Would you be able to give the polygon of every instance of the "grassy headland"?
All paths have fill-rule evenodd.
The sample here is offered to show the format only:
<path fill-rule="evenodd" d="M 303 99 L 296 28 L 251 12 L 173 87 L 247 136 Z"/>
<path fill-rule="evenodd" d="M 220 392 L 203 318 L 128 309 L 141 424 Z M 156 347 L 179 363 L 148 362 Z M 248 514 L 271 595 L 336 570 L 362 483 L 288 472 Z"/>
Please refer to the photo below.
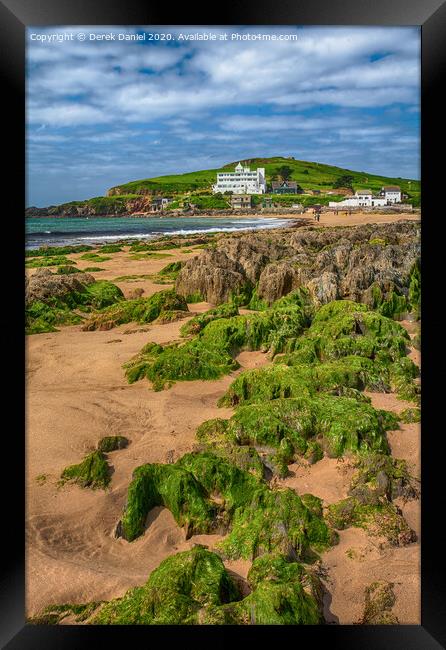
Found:
<path fill-rule="evenodd" d="M 109 189 L 106 196 L 41 208 L 30 207 L 26 211 L 26 216 L 121 216 L 148 212 L 152 196 L 161 196 L 171 198 L 172 202 L 164 212 L 188 211 L 193 206 L 194 212 L 206 212 L 210 210 L 230 210 L 229 196 L 222 194 L 212 194 L 212 188 L 218 172 L 232 171 L 238 161 L 234 161 L 220 168 L 136 180 L 117 185 Z M 249 165 L 253 168 L 260 167 L 265 168 L 267 184 L 280 177 L 286 167 L 286 176 L 289 180 L 296 181 L 300 189 L 300 194 L 278 195 L 253 195 L 252 199 L 253 207 L 260 208 L 264 198 L 273 198 L 274 206 L 286 208 L 297 202 L 306 207 L 316 204 L 328 205 L 329 201 L 344 199 L 342 192 L 337 193 L 337 188 L 346 187 L 354 191 L 358 189 L 370 189 L 376 193 L 385 185 L 398 185 L 408 196 L 407 202 L 418 208 L 420 204 L 420 181 L 415 180 L 382 176 L 314 162 L 310 162 L 281 157 L 247 159 L 241 162 Z"/>

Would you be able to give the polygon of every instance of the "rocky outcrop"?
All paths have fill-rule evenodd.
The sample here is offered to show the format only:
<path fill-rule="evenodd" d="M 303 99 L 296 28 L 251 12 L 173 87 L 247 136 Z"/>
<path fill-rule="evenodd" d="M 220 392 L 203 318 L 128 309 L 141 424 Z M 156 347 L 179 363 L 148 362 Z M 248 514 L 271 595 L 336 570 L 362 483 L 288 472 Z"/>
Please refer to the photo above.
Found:
<path fill-rule="evenodd" d="M 95 280 L 93 276 L 85 272 L 66 275 L 59 275 L 53 274 L 49 269 L 44 268 L 36 270 L 33 275 L 25 278 L 25 299 L 27 304 L 36 301 L 46 302 L 51 298 L 62 298 L 75 291 L 83 292 L 85 286 L 92 284 Z"/>
<path fill-rule="evenodd" d="M 388 224 L 325 228 L 306 227 L 245 234 L 234 234 L 219 238 L 215 250 L 208 250 L 185 264 L 178 277 L 176 286 L 177 292 L 184 295 L 200 292 L 208 302 L 219 304 L 228 300 L 231 294 L 239 292 L 242 287 L 257 285 L 257 296 L 269 304 L 301 285 L 308 288 L 316 304 L 324 304 L 332 300 L 346 298 L 371 305 L 373 301 L 373 292 L 377 287 L 385 297 L 393 292 L 407 294 L 411 269 L 420 256 L 419 224 L 412 222 L 400 222 Z"/>
<path fill-rule="evenodd" d="M 176 290 L 180 295 L 187 296 L 199 292 L 210 303 L 219 304 L 228 300 L 232 291 L 238 292 L 246 282 L 245 272 L 241 264 L 231 259 L 222 251 L 205 250 L 196 258 L 187 261 L 183 268 L 185 273 L 180 272 L 176 284 Z"/>
<path fill-rule="evenodd" d="M 298 274 L 293 265 L 286 261 L 282 262 L 274 262 L 267 265 L 260 274 L 258 290 L 259 295 L 269 304 L 271 304 L 283 295 L 285 295 L 298 285 L 299 281 Z"/>
<path fill-rule="evenodd" d="M 45 217 L 49 216 L 68 217 L 109 216 L 121 216 L 130 215 L 136 212 L 148 212 L 151 200 L 150 197 L 142 195 L 128 198 L 118 197 L 100 197 L 83 201 L 77 201 L 64 204 L 38 208 L 34 206 L 26 208 L 25 213 L 25 217 Z"/>

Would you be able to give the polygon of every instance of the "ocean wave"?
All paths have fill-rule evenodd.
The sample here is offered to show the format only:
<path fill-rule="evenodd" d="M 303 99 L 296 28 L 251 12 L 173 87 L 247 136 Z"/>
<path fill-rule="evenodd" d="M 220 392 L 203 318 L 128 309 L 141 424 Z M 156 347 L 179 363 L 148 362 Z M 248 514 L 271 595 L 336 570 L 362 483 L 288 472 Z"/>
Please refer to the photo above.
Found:
<path fill-rule="evenodd" d="M 161 236 L 192 235 L 196 234 L 236 232 L 240 231 L 269 229 L 290 225 L 290 219 L 265 218 L 261 219 L 227 220 L 221 225 L 205 223 L 201 226 L 194 218 L 194 223 L 180 227 L 176 223 L 166 224 L 157 224 L 157 229 L 152 228 L 149 232 L 141 232 L 139 228 L 135 233 L 128 230 L 109 232 L 78 230 L 70 231 L 65 229 L 60 231 L 55 230 L 35 232 L 27 232 L 26 248 L 36 248 L 46 244 L 56 246 L 78 244 L 82 243 L 99 244 L 111 242 L 130 240 L 151 239 Z"/>

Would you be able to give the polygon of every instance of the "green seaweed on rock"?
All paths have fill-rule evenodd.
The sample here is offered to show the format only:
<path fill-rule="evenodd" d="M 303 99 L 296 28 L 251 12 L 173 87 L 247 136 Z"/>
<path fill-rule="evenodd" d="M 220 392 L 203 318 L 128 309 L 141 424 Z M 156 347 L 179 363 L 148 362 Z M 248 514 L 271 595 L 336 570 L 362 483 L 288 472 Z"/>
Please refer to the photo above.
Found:
<path fill-rule="evenodd" d="M 365 625 L 394 625 L 399 623 L 398 618 L 392 613 L 392 609 L 396 602 L 394 590 L 394 583 L 381 580 L 372 583 L 364 589 L 365 598 L 364 609 L 360 624 Z"/>
<path fill-rule="evenodd" d="M 74 616 L 75 623 L 80 623 L 86 621 L 98 608 L 102 603 L 99 601 L 80 604 L 75 604 L 71 603 L 58 605 L 51 605 L 47 607 L 39 614 L 26 620 L 28 624 L 39 625 L 56 625 L 69 616 Z"/>
<path fill-rule="evenodd" d="M 363 503 L 361 498 L 350 496 L 345 499 L 329 506 L 326 518 L 329 525 L 338 530 L 343 530 L 350 527 L 357 527 L 364 528 L 369 534 L 386 538 L 392 546 L 401 546 L 409 544 L 416 540 L 416 536 L 402 515 L 400 509 L 384 497 L 380 497 L 374 502 Z"/>
<path fill-rule="evenodd" d="M 73 265 L 77 263 L 71 260 L 64 255 L 54 256 L 55 257 L 44 256 L 43 258 L 35 257 L 26 260 L 25 265 L 26 268 L 37 268 L 55 266 L 64 266 Z"/>
<path fill-rule="evenodd" d="M 203 610 L 236 600 L 239 596 L 238 589 L 226 570 L 220 557 L 202 546 L 197 545 L 189 551 L 178 553 L 164 560 L 152 573 L 144 586 L 131 589 L 123 597 L 107 602 L 89 623 L 94 624 L 147 624 L 162 624 L 167 625 L 200 623 Z"/>
<path fill-rule="evenodd" d="M 104 437 L 99 441 L 98 446 L 99 450 L 105 453 L 117 450 L 122 449 L 128 446 L 128 440 L 125 436 L 118 435 L 114 436 L 108 436 Z"/>
<path fill-rule="evenodd" d="M 148 513 L 154 506 L 164 506 L 170 510 L 178 524 L 186 528 L 187 535 L 206 533 L 212 529 L 217 511 L 217 507 L 212 503 L 203 487 L 190 472 L 178 465 L 145 464 L 135 469 L 132 480 L 128 490 L 127 504 L 119 526 L 119 531 L 122 537 L 128 541 L 132 541 L 143 533 L 145 520 Z"/>
<path fill-rule="evenodd" d="M 121 324 L 132 322 L 145 323 L 151 322 L 160 316 L 163 311 L 172 311 L 176 310 L 189 311 L 186 302 L 172 290 L 165 290 L 156 293 L 148 298 L 140 298 L 129 300 L 124 300 L 117 304 L 113 305 L 94 314 L 86 322 L 83 328 L 85 331 L 89 331 L 99 329 L 110 329 Z"/>
<path fill-rule="evenodd" d="M 62 484 L 68 481 L 72 481 L 78 484 L 82 487 L 96 489 L 100 488 L 105 489 L 108 485 L 110 481 L 110 468 L 104 455 L 101 450 L 96 450 L 87 455 L 81 463 L 70 466 L 64 469 L 61 475 L 61 482 Z"/>
<path fill-rule="evenodd" d="M 374 359 L 380 355 L 393 361 L 406 354 L 406 348 L 410 342 L 410 338 L 406 330 L 397 322 L 383 315 L 368 309 L 365 305 L 347 300 L 329 302 L 318 309 L 310 326 L 296 347 L 295 352 L 299 352 L 303 348 L 306 358 L 312 352 L 314 357 L 321 361 L 335 360 L 344 356 L 356 355 Z"/>
<path fill-rule="evenodd" d="M 294 558 L 302 558 L 326 547 L 333 541 L 333 535 L 322 518 L 306 507 L 298 495 L 291 489 L 273 490 L 264 482 L 212 453 L 188 453 L 173 465 L 143 465 L 135 470 L 128 492 L 127 504 L 117 530 L 119 535 L 131 542 L 143 533 L 145 520 L 149 511 L 157 505 L 163 505 L 171 511 L 178 524 L 186 527 L 187 536 L 219 530 L 229 530 L 229 535 L 218 545 L 227 557 L 248 559 L 276 549 Z"/>
<path fill-rule="evenodd" d="M 388 453 L 389 449 L 386 437 L 386 430 L 398 428 L 398 418 L 391 413 L 374 409 L 369 403 L 349 397 L 339 397 L 326 394 L 318 394 L 314 396 L 282 398 L 239 406 L 233 416 L 228 420 L 216 419 L 205 422 L 198 429 L 196 434 L 199 441 L 215 449 L 229 449 L 233 447 L 253 447 L 258 450 L 263 448 L 276 450 L 270 459 L 282 469 L 282 474 L 286 471 L 285 466 L 297 456 L 313 456 L 313 462 L 320 458 L 323 452 L 332 457 L 339 457 L 348 452 L 362 454 L 373 450 Z"/>
<path fill-rule="evenodd" d="M 349 495 L 358 499 L 365 504 L 377 504 L 380 497 L 385 497 L 390 501 L 401 496 L 405 501 L 418 498 L 419 494 L 416 480 L 409 472 L 406 461 L 402 459 L 397 459 L 390 455 L 383 454 L 379 452 L 368 452 L 356 459 L 355 464 L 356 472 L 351 482 Z"/>
<path fill-rule="evenodd" d="M 41 247 L 37 249 L 30 249 L 25 251 L 25 257 L 50 257 L 61 256 L 69 254 L 83 252 L 92 250 L 92 246 L 86 245 L 70 245 L 66 246 L 54 247 L 47 246 Z"/>
<path fill-rule="evenodd" d="M 50 332 L 56 332 L 58 325 L 71 325 L 80 323 L 83 319 L 78 315 L 73 313 L 66 307 L 61 307 L 51 306 L 40 301 L 34 301 L 30 304 L 26 306 L 25 313 L 25 333 L 29 335 L 34 334 Z"/>
<path fill-rule="evenodd" d="M 182 333 L 188 333 L 188 327 L 197 329 L 203 327 L 195 337 L 181 344 L 175 343 L 161 348 L 151 348 L 148 355 L 146 347 L 125 365 L 127 378 L 131 383 L 145 376 L 152 382 L 155 389 L 159 389 L 176 380 L 216 379 L 239 367 L 234 357 L 242 350 L 269 350 L 273 354 L 290 350 L 306 325 L 306 316 L 302 308 L 291 303 L 263 312 L 228 317 L 223 315 L 237 308 L 232 302 L 228 306 L 215 309 L 194 319 L 192 325 L 186 324 Z"/>
<path fill-rule="evenodd" d="M 56 273 L 59 275 L 66 275 L 80 273 L 84 272 L 84 271 L 77 268 L 71 264 L 67 265 L 66 265 L 58 267 Z"/>
<path fill-rule="evenodd" d="M 80 259 L 95 262 L 103 262 L 111 260 L 112 258 L 107 256 L 101 255 L 97 253 L 92 252 L 88 252 L 80 256 Z"/>
<path fill-rule="evenodd" d="M 421 412 L 420 408 L 413 407 L 405 409 L 399 413 L 398 417 L 401 422 L 406 423 L 417 423 L 421 421 Z"/>
<path fill-rule="evenodd" d="M 323 593 L 322 586 L 319 579 L 298 562 L 291 562 L 282 555 L 275 553 L 264 555 L 255 559 L 248 574 L 248 583 L 252 591 L 247 597 L 237 602 L 207 608 L 201 622 L 205 624 L 228 624 L 245 625 L 249 624 L 262 625 L 315 625 L 323 623 L 322 599 Z"/>
<path fill-rule="evenodd" d="M 186 336 L 195 335 L 202 331 L 210 322 L 222 318 L 228 318 L 239 315 L 238 307 L 232 303 L 224 303 L 216 307 L 194 317 L 184 325 L 182 327 L 180 331 L 181 336 L 186 337 Z"/>
<path fill-rule="evenodd" d="M 238 587 L 229 574 L 219 556 L 201 545 L 195 545 L 191 550 L 178 553 L 164 560 L 151 574 L 145 585 L 131 589 L 122 597 L 108 602 L 89 620 L 89 624 L 143 624 L 186 625 L 190 624 L 219 625 L 233 624 L 238 625 L 314 625 L 323 623 L 322 586 L 320 580 L 300 563 L 290 561 L 278 553 L 255 559 L 248 575 L 248 583 L 252 592 L 242 600 Z"/>
<path fill-rule="evenodd" d="M 273 400 L 281 398 L 312 396 L 320 392 L 328 392 L 333 394 L 359 397 L 358 391 L 367 390 L 381 392 L 389 392 L 394 389 L 400 398 L 414 401 L 418 401 L 420 389 L 413 380 L 419 373 L 417 366 L 407 357 L 400 358 L 396 362 L 376 360 L 356 355 L 351 355 L 321 363 L 316 361 L 312 363 L 302 362 L 301 355 L 294 352 L 278 357 L 272 366 L 263 368 L 244 371 L 235 379 L 219 402 L 219 406 L 236 406 L 240 404 Z"/>
<path fill-rule="evenodd" d="M 51 296 L 43 301 L 33 301 L 26 304 L 25 311 L 25 330 L 27 334 L 57 331 L 56 326 L 60 325 L 77 324 L 82 322 L 82 316 L 73 310 L 86 312 L 113 304 L 124 299 L 122 291 L 115 285 L 107 281 L 100 281 L 82 286 L 81 290 L 74 290 L 60 297 Z"/>
<path fill-rule="evenodd" d="M 149 343 L 132 359 L 124 365 L 126 377 L 130 384 L 145 377 L 151 381 L 154 390 L 161 390 L 175 381 L 200 379 L 209 380 L 217 379 L 237 368 L 239 364 L 225 350 L 218 346 L 210 346 L 205 344 L 200 340 L 195 339 L 182 344 L 175 343 L 164 346 Z"/>

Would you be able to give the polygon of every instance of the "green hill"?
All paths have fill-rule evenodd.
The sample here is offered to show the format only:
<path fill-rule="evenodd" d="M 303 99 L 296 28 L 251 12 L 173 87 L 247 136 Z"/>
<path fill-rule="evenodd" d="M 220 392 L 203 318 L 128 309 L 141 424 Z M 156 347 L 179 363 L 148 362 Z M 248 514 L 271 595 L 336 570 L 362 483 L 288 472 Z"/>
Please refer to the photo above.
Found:
<path fill-rule="evenodd" d="M 82 201 L 75 201 L 43 208 L 30 207 L 25 210 L 25 217 L 44 216 L 115 216 L 132 214 L 136 212 L 145 212 L 151 200 L 151 195 L 161 195 L 174 199 L 167 209 L 172 210 L 184 207 L 191 203 L 199 210 L 226 209 L 230 208 L 228 196 L 212 195 L 212 186 L 216 181 L 216 174 L 221 171 L 232 171 L 239 161 L 254 168 L 265 167 L 267 184 L 276 179 L 285 165 L 289 168 L 289 180 L 296 181 L 304 193 L 299 195 L 298 201 L 305 206 L 310 206 L 316 203 L 327 205 L 329 201 L 345 198 L 336 192 L 341 177 L 349 176 L 352 190 L 367 189 L 377 192 L 385 185 L 398 185 L 409 197 L 408 202 L 417 208 L 420 204 L 420 181 L 408 179 L 381 176 L 313 162 L 300 161 L 292 158 L 278 157 L 270 158 L 255 158 L 232 162 L 218 169 L 211 169 L 181 174 L 161 176 L 133 181 L 110 188 L 105 196 L 92 198 Z M 296 194 L 274 195 L 274 203 L 286 207 L 296 202 Z M 260 204 L 260 197 L 252 196 L 253 206 Z M 313 196 L 315 190 L 320 192 Z"/>
<path fill-rule="evenodd" d="M 322 194 L 333 189 L 336 181 L 341 176 L 348 175 L 353 177 L 352 184 L 354 189 L 369 189 L 378 191 L 384 185 L 399 185 L 402 190 L 414 198 L 419 198 L 420 188 L 420 182 L 416 180 L 381 176 L 314 162 L 308 162 L 282 157 L 272 157 L 270 158 L 253 158 L 240 161 L 253 167 L 264 167 L 266 171 L 267 182 L 271 181 L 280 167 L 285 165 L 292 169 L 290 179 L 297 182 L 305 190 L 319 190 Z M 233 170 L 238 161 L 234 161 L 220 168 L 173 175 L 169 175 L 137 180 L 113 187 L 108 192 L 108 196 L 148 193 L 162 193 L 168 195 L 183 194 L 211 189 L 211 185 L 215 182 L 217 172 Z"/>

